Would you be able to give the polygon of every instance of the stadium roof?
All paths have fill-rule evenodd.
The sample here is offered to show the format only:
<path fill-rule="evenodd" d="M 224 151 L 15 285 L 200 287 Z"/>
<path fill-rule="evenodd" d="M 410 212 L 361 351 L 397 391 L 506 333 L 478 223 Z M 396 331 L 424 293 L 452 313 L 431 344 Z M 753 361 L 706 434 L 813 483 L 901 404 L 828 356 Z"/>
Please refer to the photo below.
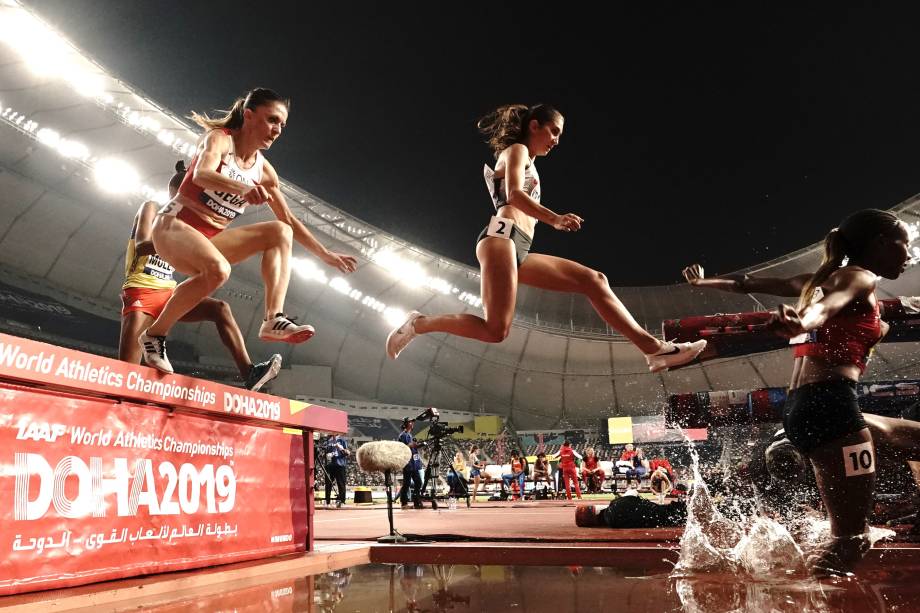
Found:
<path fill-rule="evenodd" d="M 505 343 L 490 345 L 436 334 L 420 338 L 396 363 L 386 359 L 383 349 L 386 332 L 413 307 L 427 313 L 480 312 L 478 271 L 386 233 L 316 197 L 302 187 L 285 182 L 283 190 L 292 209 L 325 244 L 359 256 L 359 271 L 342 278 L 297 247 L 287 311 L 316 326 L 317 334 L 309 343 L 283 349 L 286 363 L 327 365 L 333 368 L 333 392 L 336 397 L 510 415 L 520 429 L 586 423 L 605 416 L 656 413 L 669 393 L 715 389 L 742 389 L 786 385 L 790 363 L 785 351 L 719 361 L 658 375 L 649 374 L 640 353 L 609 330 L 584 298 L 521 287 L 514 329 Z M 130 75 L 115 78 L 13 0 L 0 0 L 0 260 L 5 268 L 88 302 L 113 319 L 118 317 L 125 245 L 136 208 L 145 199 L 165 200 L 165 187 L 177 158 L 190 156 L 198 135 L 187 122 L 129 85 Z M 615 288 L 616 293 L 645 328 L 659 333 L 662 319 L 690 315 L 754 310 L 778 302 L 775 298 L 700 291 L 686 285 Z M 250 345 L 254 346 L 263 308 L 258 260 L 235 266 L 231 281 L 215 295 L 231 304 Z M 916 376 L 911 347 L 891 344 L 881 347 L 866 377 Z M 746 271 L 781 276 L 814 270 L 820 258 L 819 246 L 813 245 Z M 227 361 L 222 343 L 209 325 L 181 332 L 208 360 Z M 882 296 L 916 294 L 920 271 L 915 266 L 896 281 L 882 284 Z M 894 208 L 908 221 L 920 219 L 920 199 L 915 197 Z M 267 207 L 254 207 L 236 224 L 271 219 Z"/>

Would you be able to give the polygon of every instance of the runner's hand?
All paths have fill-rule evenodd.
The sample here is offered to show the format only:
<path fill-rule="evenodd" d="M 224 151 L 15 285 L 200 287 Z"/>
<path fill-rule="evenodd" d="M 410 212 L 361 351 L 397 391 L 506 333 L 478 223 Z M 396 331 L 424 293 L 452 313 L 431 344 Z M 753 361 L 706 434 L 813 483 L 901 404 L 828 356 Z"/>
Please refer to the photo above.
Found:
<path fill-rule="evenodd" d="M 357 266 L 357 262 L 355 257 L 348 255 L 331 252 L 327 252 L 327 254 L 322 258 L 325 263 L 343 273 L 350 273 L 355 271 Z"/>
<path fill-rule="evenodd" d="M 798 312 L 792 307 L 781 303 L 773 313 L 773 318 L 767 325 L 768 328 L 780 336 L 786 338 L 792 338 L 806 331 L 803 326 Z"/>
<path fill-rule="evenodd" d="M 256 184 L 249 190 L 243 196 L 247 203 L 254 205 L 261 205 L 272 201 L 272 198 L 268 191 L 260 184 Z"/>
<path fill-rule="evenodd" d="M 553 221 L 552 226 L 557 230 L 570 232 L 579 230 L 584 220 L 574 213 L 567 213 L 563 215 L 556 215 Z"/>
<path fill-rule="evenodd" d="M 696 263 L 683 269 L 682 273 L 687 282 L 693 285 L 695 285 L 701 280 L 705 278 L 704 268 L 700 264 Z"/>

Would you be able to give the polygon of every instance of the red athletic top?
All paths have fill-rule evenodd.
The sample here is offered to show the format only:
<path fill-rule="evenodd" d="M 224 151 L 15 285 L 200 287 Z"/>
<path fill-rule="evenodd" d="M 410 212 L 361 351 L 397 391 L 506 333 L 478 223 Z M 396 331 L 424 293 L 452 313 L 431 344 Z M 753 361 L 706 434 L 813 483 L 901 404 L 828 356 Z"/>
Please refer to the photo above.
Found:
<path fill-rule="evenodd" d="M 624 450 L 620 457 L 620 461 L 631 461 L 636 454 L 635 450 L 630 451 Z"/>
<path fill-rule="evenodd" d="M 598 460 L 597 456 L 589 457 L 585 456 L 583 464 L 583 468 L 590 470 L 595 470 L 598 466 Z"/>
<path fill-rule="evenodd" d="M 670 474 L 673 474 L 673 469 L 668 459 L 662 458 L 657 458 L 650 460 L 650 471 L 654 472 L 657 468 L 662 467 Z"/>
<path fill-rule="evenodd" d="M 853 364 L 859 367 L 861 373 L 865 371 L 871 350 L 882 338 L 879 305 L 878 299 L 872 307 L 867 300 L 853 300 L 821 327 L 809 333 L 809 340 L 795 347 L 794 353 L 795 357 L 820 357 L 832 365 L 844 365 Z"/>
<path fill-rule="evenodd" d="M 558 454 L 560 459 L 560 468 L 564 470 L 573 470 L 576 468 L 574 458 L 574 450 L 570 447 L 562 446 Z"/>
<path fill-rule="evenodd" d="M 244 213 L 248 203 L 242 195 L 205 188 L 194 183 L 193 178 L 196 167 L 199 161 L 199 153 L 193 157 L 178 191 L 181 195 L 201 205 L 196 214 L 185 210 L 180 207 L 173 207 L 173 214 L 194 227 L 209 237 L 216 235 L 233 220 Z M 262 181 L 264 160 L 260 152 L 256 151 L 256 160 L 251 168 L 241 168 L 236 162 L 231 138 L 231 149 L 221 159 L 215 171 L 228 178 L 252 186 Z M 231 135 L 230 130 L 220 129 L 224 134 Z"/>

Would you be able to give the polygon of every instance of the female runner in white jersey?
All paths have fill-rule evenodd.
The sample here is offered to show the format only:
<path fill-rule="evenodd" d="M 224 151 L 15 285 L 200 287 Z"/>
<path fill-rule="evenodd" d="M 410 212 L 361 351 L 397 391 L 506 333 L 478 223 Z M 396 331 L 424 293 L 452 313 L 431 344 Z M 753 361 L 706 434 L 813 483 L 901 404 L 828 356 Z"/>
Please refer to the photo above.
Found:
<path fill-rule="evenodd" d="M 481 269 L 481 289 L 484 317 L 468 314 L 425 316 L 415 311 L 410 312 L 405 322 L 390 333 L 386 347 L 389 358 L 395 358 L 419 334 L 442 332 L 493 343 L 501 342 L 508 336 L 512 324 L 518 283 L 554 291 L 584 294 L 605 322 L 622 334 L 644 353 L 651 371 L 655 372 L 692 361 L 705 347 L 706 340 L 677 344 L 658 340 L 638 324 L 613 292 L 603 274 L 576 262 L 553 256 L 529 252 L 536 223 L 540 220 L 558 230 L 572 232 L 580 229 L 583 219 L 574 213 L 558 214 L 540 203 L 541 187 L 535 165 L 537 156 L 546 156 L 558 142 L 563 130 L 563 116 L 551 106 L 541 104 L 536 106 L 510 105 L 500 107 L 480 120 L 478 124 L 496 158 L 495 170 L 485 167 L 485 178 L 497 214 L 479 236 L 476 252 Z"/>
<path fill-rule="evenodd" d="M 282 312 L 289 281 L 292 238 L 327 264 L 344 273 L 354 272 L 356 265 L 355 257 L 332 252 L 325 248 L 291 212 L 281 192 L 277 174 L 260 150 L 269 148 L 282 132 L 288 116 L 288 102 L 270 89 L 256 88 L 237 100 L 224 116 L 216 119 L 194 113 L 191 118 L 207 131 L 176 197 L 158 213 L 151 236 L 157 253 L 188 278 L 178 285 L 158 318 L 139 337 L 145 363 L 165 372 L 173 372 L 165 352 L 165 338 L 173 325 L 204 298 L 221 286 L 229 278 L 230 266 L 257 254 L 262 254 L 261 272 L 265 285 L 265 317 L 259 333 L 261 340 L 297 343 L 307 341 L 314 333 L 312 326 L 295 324 Z M 250 205 L 264 204 L 272 209 L 278 221 L 256 223 L 233 229 L 225 228 Z"/>

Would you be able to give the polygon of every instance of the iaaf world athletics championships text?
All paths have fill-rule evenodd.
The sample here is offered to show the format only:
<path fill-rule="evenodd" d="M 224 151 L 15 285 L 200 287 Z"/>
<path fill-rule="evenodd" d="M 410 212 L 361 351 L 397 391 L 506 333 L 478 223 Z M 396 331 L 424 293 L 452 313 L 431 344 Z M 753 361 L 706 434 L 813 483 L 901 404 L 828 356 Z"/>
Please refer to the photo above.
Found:
<path fill-rule="evenodd" d="M 27 354 L 17 345 L 0 343 L 0 362 L 7 367 L 42 374 L 51 374 L 65 380 L 99 384 L 118 389 L 126 389 L 152 395 L 165 401 L 180 400 L 193 402 L 208 406 L 216 406 L 216 393 L 197 386 L 189 387 L 171 382 L 166 382 L 148 379 L 138 372 L 129 372 L 126 377 L 122 372 L 113 371 L 109 366 L 97 367 L 89 360 L 63 358 L 55 365 L 57 356 L 53 353 L 47 354 L 43 351 L 37 354 Z"/>
<path fill-rule="evenodd" d="M 16 439 L 53 442 L 60 436 L 69 437 L 71 444 L 102 447 L 113 447 L 154 450 L 187 455 L 191 457 L 200 456 L 218 456 L 225 460 L 234 457 L 234 448 L 221 442 L 214 443 L 182 441 L 170 436 L 160 437 L 147 433 L 143 434 L 121 431 L 115 434 L 109 428 L 92 431 L 80 426 L 70 426 L 63 424 L 23 420 L 18 425 Z"/>

